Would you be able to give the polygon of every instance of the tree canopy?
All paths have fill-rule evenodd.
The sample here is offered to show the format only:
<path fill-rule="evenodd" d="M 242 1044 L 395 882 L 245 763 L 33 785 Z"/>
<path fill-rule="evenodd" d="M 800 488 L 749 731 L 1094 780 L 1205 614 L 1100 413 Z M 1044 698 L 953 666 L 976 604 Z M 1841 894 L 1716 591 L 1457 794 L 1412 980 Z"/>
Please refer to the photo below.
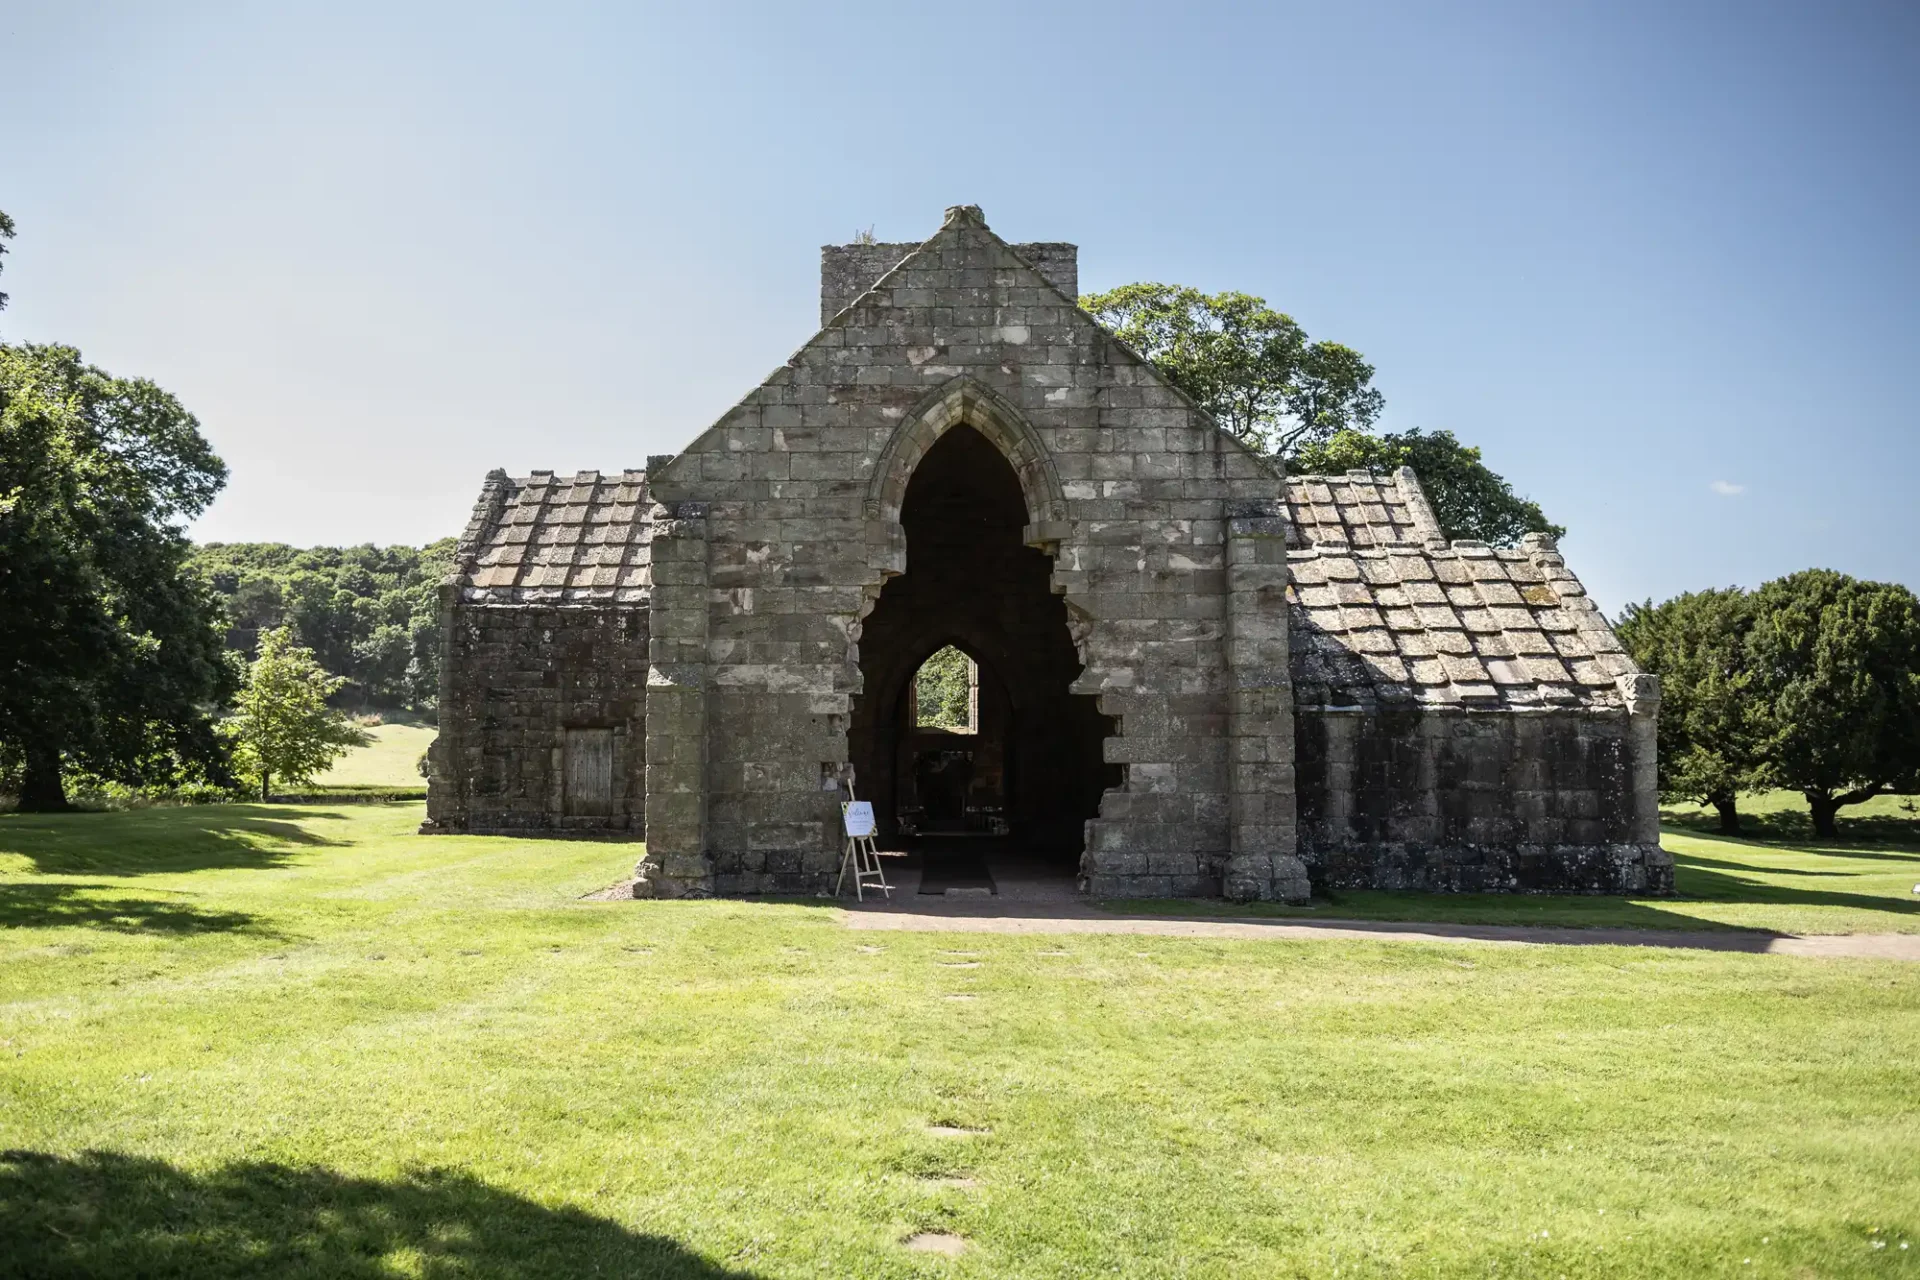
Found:
<path fill-rule="evenodd" d="M 957 647 L 948 645 L 926 659 L 915 676 L 915 701 L 918 725 L 965 731 L 970 729 L 972 717 L 973 660 Z"/>
<path fill-rule="evenodd" d="M 20 772 L 23 809 L 65 808 L 63 769 L 78 768 L 127 783 L 225 777 L 224 758 L 213 732 L 213 712 L 231 693 L 235 677 L 221 650 L 219 606 L 183 568 L 190 548 L 179 525 L 202 512 L 225 482 L 226 469 L 201 434 L 197 420 L 172 396 L 148 380 L 117 378 L 83 362 L 78 351 L 64 346 L 0 345 L 0 602 L 0 764 Z"/>
<path fill-rule="evenodd" d="M 1362 469 L 1378 473 L 1410 465 L 1419 477 L 1447 536 L 1511 547 L 1528 532 L 1564 533 L 1535 503 L 1516 494 L 1509 483 L 1486 466 L 1478 449 L 1461 444 L 1449 430 L 1376 435 L 1371 431 L 1385 404 L 1373 382 L 1374 368 L 1353 348 L 1330 341 L 1312 341 L 1294 319 L 1271 308 L 1262 298 L 1234 291 L 1207 295 L 1192 287 L 1146 282 L 1081 297 L 1080 305 L 1251 448 L 1279 459 L 1293 473 L 1320 474 Z"/>
<path fill-rule="evenodd" d="M 0 258 L 9 251 L 5 241 L 13 238 L 15 234 L 15 225 L 12 219 L 4 210 L 0 210 Z M 0 292 L 0 310 L 4 309 L 8 301 L 8 295 L 4 292 Z M 0 270 L 4 269 L 4 265 L 0 263 Z"/>
<path fill-rule="evenodd" d="M 335 700 L 355 705 L 426 706 L 437 698 L 442 633 L 437 588 L 450 570 L 455 540 L 449 537 L 422 548 L 373 546 L 296 548 L 278 543 L 205 544 L 194 549 L 191 566 L 224 602 L 229 625 L 227 645 L 240 654 L 251 655 L 263 630 L 291 626 L 298 643 L 313 651 L 322 669 L 344 681 Z"/>
<path fill-rule="evenodd" d="M 1720 810 L 1723 829 L 1736 830 L 1738 792 L 1774 786 L 1802 792 L 1817 835 L 1833 837 L 1837 811 L 1880 794 L 1920 788 L 1920 602 L 1905 586 L 1857 580 L 1830 570 L 1808 570 L 1766 583 L 1751 595 L 1736 588 L 1696 593 L 1628 608 L 1617 633 L 1637 662 L 1663 678 L 1659 739 L 1662 790 L 1670 797 L 1702 799 Z"/>
<path fill-rule="evenodd" d="M 1383 406 L 1382 394 L 1370 385 L 1374 370 L 1357 351 L 1336 342 L 1310 340 L 1296 320 L 1269 307 L 1263 299 L 1236 291 L 1207 295 L 1192 287 L 1138 282 L 1080 299 L 1083 307 L 1248 445 L 1268 454 L 1285 455 L 1305 443 L 1323 441 L 1343 429 L 1371 427 Z"/>
<path fill-rule="evenodd" d="M 308 782 L 350 748 L 368 744 L 369 736 L 327 705 L 327 699 L 344 681 L 323 671 L 311 651 L 296 644 L 291 628 L 277 627 L 259 633 L 258 649 L 238 698 L 236 714 L 221 727 L 236 745 L 235 760 L 242 772 L 257 783 L 262 801 L 270 800 L 273 779 L 295 784 Z"/>
<path fill-rule="evenodd" d="M 1911 790 L 1920 785 L 1920 601 L 1903 585 L 1856 580 L 1831 570 L 1807 570 L 1763 585 L 1753 596 L 1747 658 L 1760 721 L 1759 754 L 1770 782 L 1805 795 L 1817 834 L 1832 837 L 1837 810 L 1885 792 Z"/>

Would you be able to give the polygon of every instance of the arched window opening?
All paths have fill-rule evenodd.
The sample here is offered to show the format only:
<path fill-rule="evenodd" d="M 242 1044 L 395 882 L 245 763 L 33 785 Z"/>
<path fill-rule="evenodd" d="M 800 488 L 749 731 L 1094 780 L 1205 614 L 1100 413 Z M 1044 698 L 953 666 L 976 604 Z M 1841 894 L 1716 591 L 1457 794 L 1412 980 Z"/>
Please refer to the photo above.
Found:
<path fill-rule="evenodd" d="M 973 871 L 988 852 L 1063 875 L 1076 874 L 1085 845 L 1087 820 L 1097 815 L 1103 793 L 1122 784 L 1119 765 L 1104 761 L 1105 744 L 1118 730 L 1097 708 L 1095 695 L 1072 692 L 1082 670 L 1063 598 L 1052 590 L 1050 556 L 1025 542 L 1027 525 L 1044 521 L 1009 453 L 967 421 L 951 424 L 921 455 L 897 501 L 904 554 L 862 623 L 857 643 L 863 686 L 853 703 L 847 743 L 866 798 L 873 800 L 884 837 L 916 842 L 910 851 L 929 859 L 921 889 L 941 884 L 940 861 L 964 845 Z"/>
<path fill-rule="evenodd" d="M 979 729 L 979 671 L 976 663 L 957 647 L 949 645 L 932 654 L 920 667 L 912 684 L 912 723 L 917 728 L 933 728 L 974 735 Z"/>

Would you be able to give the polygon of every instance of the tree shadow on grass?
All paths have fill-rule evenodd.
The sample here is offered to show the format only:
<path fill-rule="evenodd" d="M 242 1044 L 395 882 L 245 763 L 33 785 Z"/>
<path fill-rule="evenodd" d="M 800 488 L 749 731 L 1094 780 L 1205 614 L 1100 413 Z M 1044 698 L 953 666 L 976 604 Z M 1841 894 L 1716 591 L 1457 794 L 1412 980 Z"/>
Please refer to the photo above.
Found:
<path fill-rule="evenodd" d="M 663 1280 L 751 1280 L 751 1274 L 711 1263 L 668 1238 L 642 1234 L 575 1208 L 550 1208 L 454 1171 L 422 1171 L 388 1181 L 347 1177 L 323 1169 L 240 1162 L 206 1173 L 185 1172 L 162 1161 L 96 1150 L 72 1158 L 31 1151 L 0 1152 L 0 1271 L 16 1275 L 182 1277 L 234 1276 L 386 1278 L 402 1272 L 427 1276 L 552 1277 L 587 1275 L 659 1277 Z"/>
<path fill-rule="evenodd" d="M 1397 890 L 1323 890 L 1308 908 L 1271 903 L 1232 903 L 1215 900 L 1134 899 L 1101 901 L 1093 904 L 1117 913 L 1195 920 L 1220 917 L 1277 918 L 1299 924 L 1361 922 L 1423 927 L 1586 929 L 1644 930 L 1650 933 L 1743 934 L 1754 940 L 1780 935 L 1763 926 L 1699 918 L 1685 913 L 1691 904 L 1737 904 L 1838 907 L 1895 917 L 1920 916 L 1920 899 L 1832 890 L 1761 879 L 1762 875 L 1853 878 L 1859 872 L 1767 868 L 1674 852 L 1677 894 L 1663 900 L 1610 895 L 1456 893 Z M 1014 906 L 993 908 L 996 915 L 1045 914 L 1058 908 L 1045 907 L 1027 911 Z M 1730 940 L 1710 945 L 1738 949 Z M 1579 941 L 1573 937 L 1556 937 L 1547 941 Z"/>
<path fill-rule="evenodd" d="M 1831 906 L 1903 916 L 1920 914 L 1920 899 L 1910 900 L 1878 895 L 1846 893 L 1779 884 L 1705 868 L 1733 866 L 1737 870 L 1752 871 L 1733 864 L 1696 858 L 1688 854 L 1675 854 L 1676 878 L 1680 900 L 1781 905 Z M 1807 874 L 1797 871 L 1782 871 L 1781 876 Z"/>
<path fill-rule="evenodd" d="M 1844 808 L 1837 820 L 1839 838 L 1831 839 L 1815 836 L 1809 815 L 1802 810 L 1780 809 L 1741 813 L 1742 835 L 1728 837 L 1719 831 L 1715 814 L 1663 807 L 1661 816 L 1662 824 L 1690 835 L 1706 836 L 1759 847 L 1788 846 L 1796 850 L 1862 857 L 1887 857 L 1858 848 L 1860 844 L 1892 846 L 1892 855 L 1900 860 L 1920 860 L 1920 817 L 1881 813 L 1850 815 Z"/>
<path fill-rule="evenodd" d="M 1879 861 L 1920 865 L 1920 847 L 1909 849 L 1879 850 L 1863 849 L 1844 845 L 1816 844 L 1809 842 L 1799 842 L 1791 847 L 1800 851 L 1868 861 Z"/>
<path fill-rule="evenodd" d="M 1690 853 L 1676 853 L 1675 857 L 1677 866 L 1713 868 L 1750 874 L 1756 871 L 1754 865 L 1710 858 Z M 1778 870 L 1774 874 L 1789 874 L 1797 877 L 1851 879 L 1861 874 L 1856 871 L 1830 870 L 1813 870 L 1796 867 L 1785 870 Z"/>
<path fill-rule="evenodd" d="M 39 873 L 123 875 L 163 874 L 215 869 L 269 868 L 282 865 L 304 848 L 343 844 L 300 824 L 342 820 L 342 815 L 324 810 L 255 805 L 210 805 L 95 814 L 11 815 L 0 821 L 0 853 L 27 856 Z"/>
<path fill-rule="evenodd" d="M 1845 841 L 1817 841 L 1810 836 L 1784 836 L 1772 838 L 1757 834 L 1729 836 L 1695 827 L 1667 824 L 1663 829 L 1669 834 L 1687 835 L 1735 847 L 1784 854 L 1801 853 L 1867 861 L 1920 864 L 1920 842 L 1899 842 L 1893 841 L 1856 844 Z M 1782 874 L 1803 874 L 1798 869 L 1764 868 Z"/>
<path fill-rule="evenodd" d="M 259 925 L 257 917 L 243 912 L 203 910 L 186 903 L 149 898 L 95 896 L 119 890 L 118 885 L 32 882 L 28 883 L 0 883 L 0 928 L 82 926 L 134 934 L 190 935 L 217 932 L 247 933 L 265 937 L 279 936 Z"/>

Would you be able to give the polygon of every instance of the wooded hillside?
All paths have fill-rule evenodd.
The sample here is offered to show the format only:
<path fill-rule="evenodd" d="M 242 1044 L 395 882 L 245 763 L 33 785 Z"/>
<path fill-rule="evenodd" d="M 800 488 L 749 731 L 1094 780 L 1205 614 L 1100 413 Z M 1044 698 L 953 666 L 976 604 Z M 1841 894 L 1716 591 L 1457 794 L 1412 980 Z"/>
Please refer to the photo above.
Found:
<path fill-rule="evenodd" d="M 344 706 L 429 707 L 435 701 L 439 674 L 440 631 L 437 586 L 449 571 L 455 540 L 449 537 L 424 547 L 372 546 L 299 548 L 277 543 L 212 543 L 195 547 L 189 565 L 224 601 L 229 618 L 228 647 L 251 657 L 261 630 L 291 624 L 300 644 L 313 650 L 325 670 L 348 681 L 335 699 Z"/>

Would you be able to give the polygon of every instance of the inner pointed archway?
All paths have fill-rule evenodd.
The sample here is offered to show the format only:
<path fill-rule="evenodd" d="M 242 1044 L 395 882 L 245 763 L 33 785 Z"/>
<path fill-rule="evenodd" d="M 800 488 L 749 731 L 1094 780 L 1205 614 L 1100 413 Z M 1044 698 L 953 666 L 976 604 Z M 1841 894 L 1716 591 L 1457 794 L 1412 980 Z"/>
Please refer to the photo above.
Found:
<path fill-rule="evenodd" d="M 1085 820 L 1096 815 L 1101 791 L 1120 784 L 1120 769 L 1102 762 L 1102 744 L 1113 728 L 1088 697 L 1068 692 L 1081 668 L 1062 599 L 1050 589 L 1050 557 L 1022 542 L 1031 521 L 1018 475 L 994 443 L 968 425 L 956 424 L 925 452 L 907 483 L 899 514 L 906 541 L 906 571 L 889 579 L 862 627 L 860 658 L 864 690 L 854 703 L 849 745 L 861 795 L 873 801 L 883 837 L 910 847 L 937 839 L 968 839 L 1062 875 L 1075 873 L 1083 847 Z M 970 725 L 922 724 L 915 710 L 915 679 L 928 659 L 952 647 L 974 665 Z"/>

